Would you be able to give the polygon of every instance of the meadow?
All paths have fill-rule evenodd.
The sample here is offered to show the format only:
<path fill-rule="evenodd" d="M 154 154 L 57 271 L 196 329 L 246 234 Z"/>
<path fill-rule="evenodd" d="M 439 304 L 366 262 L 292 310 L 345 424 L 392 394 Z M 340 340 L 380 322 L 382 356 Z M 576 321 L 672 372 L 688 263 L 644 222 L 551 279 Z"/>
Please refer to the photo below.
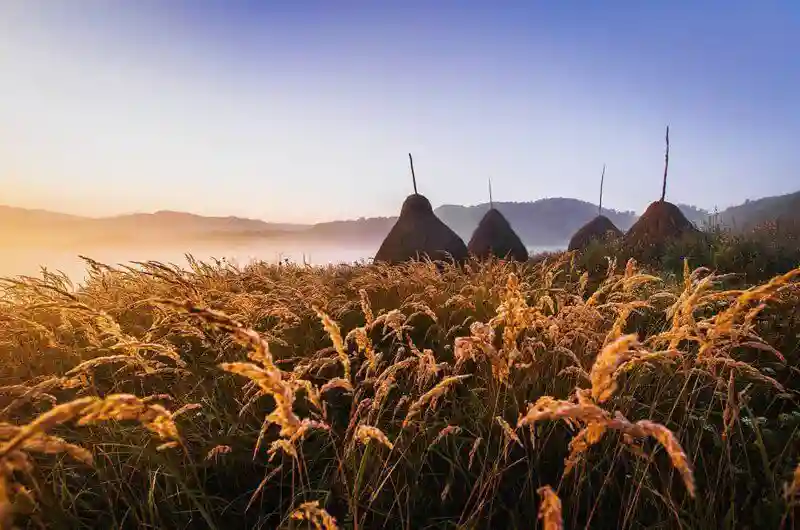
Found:
<path fill-rule="evenodd" d="M 0 301 L 0 408 L 0 524 L 2 528 L 456 528 L 618 528 L 796 528 L 800 523 L 800 267 L 742 282 L 741 277 L 680 261 L 660 268 L 642 268 L 633 260 L 597 259 L 593 266 L 565 252 L 524 263 L 472 261 L 461 267 L 429 263 L 321 267 L 191 261 L 185 269 L 154 262 L 114 268 L 86 259 L 89 280 L 78 288 L 59 273 L 3 280 Z"/>

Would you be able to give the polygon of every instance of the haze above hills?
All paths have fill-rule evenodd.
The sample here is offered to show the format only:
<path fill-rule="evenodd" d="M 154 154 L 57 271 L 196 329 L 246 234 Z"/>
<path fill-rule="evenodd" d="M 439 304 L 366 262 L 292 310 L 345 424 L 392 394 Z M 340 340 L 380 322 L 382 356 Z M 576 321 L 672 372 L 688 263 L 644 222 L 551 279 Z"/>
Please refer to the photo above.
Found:
<path fill-rule="evenodd" d="M 135 214 L 101 218 L 90 218 L 47 211 L 0 206 L 0 244 L 29 247 L 59 247 L 146 244 L 176 244 L 187 241 L 223 241 L 266 238 L 279 241 L 283 239 L 350 243 L 355 242 L 379 242 L 389 231 L 397 217 L 380 217 L 328 222 L 308 225 L 264 222 L 260 220 L 235 217 L 207 217 L 184 212 L 162 211 L 150 214 Z M 597 215 L 597 206 L 581 200 L 565 198 L 548 198 L 530 202 L 497 202 L 494 206 L 505 215 L 525 244 L 531 247 L 563 246 L 577 229 Z M 719 223 L 735 230 L 744 230 L 761 223 L 777 219 L 800 220 L 800 191 L 790 194 L 751 200 L 718 213 L 714 218 Z M 466 241 L 488 208 L 488 203 L 473 206 L 443 205 L 435 209 L 436 214 Z M 603 208 L 603 213 L 622 230 L 627 230 L 637 219 L 636 213 Z M 710 212 L 688 205 L 678 205 L 687 217 L 700 226 L 709 221 Z"/>

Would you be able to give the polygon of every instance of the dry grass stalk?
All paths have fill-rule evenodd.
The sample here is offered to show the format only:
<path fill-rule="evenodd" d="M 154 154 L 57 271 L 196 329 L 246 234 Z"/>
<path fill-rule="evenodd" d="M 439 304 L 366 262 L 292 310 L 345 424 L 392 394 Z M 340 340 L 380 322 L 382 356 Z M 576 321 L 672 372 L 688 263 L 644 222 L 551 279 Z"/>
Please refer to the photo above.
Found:
<path fill-rule="evenodd" d="M 373 402 L 372 398 L 366 398 L 358 403 L 353 411 L 350 415 L 350 419 L 347 428 L 345 432 L 345 437 L 349 437 L 356 427 L 357 423 L 361 418 L 361 417 L 366 410 L 370 409 Z"/>
<path fill-rule="evenodd" d="M 144 403 L 140 398 L 126 394 L 114 394 L 102 399 L 94 397 L 81 398 L 59 405 L 40 415 L 30 423 L 22 427 L 16 435 L 0 447 L 0 459 L 21 447 L 28 441 L 58 425 L 76 419 L 77 425 L 87 425 L 110 420 L 122 421 L 127 420 L 138 420 L 148 429 L 163 439 L 179 439 L 178 431 L 173 421 L 170 412 L 160 405 Z"/>
<path fill-rule="evenodd" d="M 295 459 L 298 459 L 298 455 L 296 449 L 291 440 L 282 438 L 279 438 L 271 443 L 268 453 L 269 457 L 269 461 L 272 461 L 279 451 L 281 451 Z"/>
<path fill-rule="evenodd" d="M 305 520 L 312 524 L 315 530 L 338 530 L 336 519 L 330 515 L 327 511 L 320 507 L 318 500 L 301 504 L 298 508 L 293 511 L 290 517 L 296 520 Z"/>
<path fill-rule="evenodd" d="M 46 401 L 54 406 L 57 402 L 57 398 L 48 392 L 61 388 L 68 388 L 76 386 L 71 379 L 59 377 L 49 377 L 44 380 L 30 386 L 25 384 L 11 385 L 0 387 L 0 395 L 14 397 L 13 401 L 0 412 L 0 417 L 7 417 L 14 411 L 30 402 Z"/>
<path fill-rule="evenodd" d="M 294 389 L 282 377 L 281 371 L 273 366 L 264 368 L 252 363 L 224 363 L 220 365 L 223 370 L 246 377 L 257 383 L 263 392 L 272 396 L 275 401 L 276 408 L 268 417 L 270 423 L 275 423 L 281 426 L 281 436 L 291 436 L 300 428 L 301 420 L 294 414 L 292 406 L 295 399 Z"/>
<path fill-rule="evenodd" d="M 687 490 L 693 498 L 695 494 L 695 485 L 692 469 L 684 452 L 673 432 L 662 425 L 647 420 L 631 423 L 619 414 L 612 418 L 609 413 L 595 405 L 586 402 L 575 404 L 546 397 L 541 399 L 535 404 L 530 405 L 527 414 L 520 418 L 517 427 L 533 424 L 538 421 L 559 419 L 567 421 L 579 421 L 593 428 L 579 435 L 579 439 L 572 448 L 572 453 L 568 458 L 567 465 L 570 470 L 574 464 L 573 456 L 577 457 L 581 450 L 596 442 L 608 428 L 616 430 L 635 438 L 653 437 L 667 450 L 673 465 L 680 472 Z"/>
<path fill-rule="evenodd" d="M 251 349 L 249 356 L 252 360 L 267 365 L 272 365 L 273 361 L 268 342 L 262 338 L 260 334 L 222 312 L 198 306 L 189 301 L 179 302 L 173 300 L 157 299 L 154 303 L 196 316 L 207 325 L 228 333 L 239 343 Z"/>
<path fill-rule="evenodd" d="M 219 456 L 230 453 L 233 449 L 227 445 L 218 445 L 209 450 L 206 456 L 206 460 L 218 459 Z"/>
<path fill-rule="evenodd" d="M 326 313 L 314 305 L 313 309 L 322 323 L 325 330 L 330 337 L 344 370 L 344 378 L 350 380 L 350 364 L 348 355 L 346 351 L 344 341 L 342 337 L 340 329 L 337 323 Z"/>
<path fill-rule="evenodd" d="M 472 468 L 473 461 L 476 454 L 483 440 L 483 437 L 477 437 L 474 441 L 470 450 L 469 454 L 468 469 Z"/>
<path fill-rule="evenodd" d="M 736 398 L 735 388 L 734 371 L 730 370 L 729 379 L 727 387 L 727 396 L 726 405 L 723 414 L 723 426 L 722 439 L 727 441 L 728 433 L 738 419 L 739 415 L 739 407 Z"/>
<path fill-rule="evenodd" d="M 567 401 L 557 400 L 549 396 L 542 396 L 533 404 L 529 404 L 527 413 L 520 417 L 517 424 L 517 428 L 532 424 L 538 421 L 560 419 L 565 421 L 572 426 L 578 421 L 585 423 L 598 422 L 607 422 L 611 419 L 609 413 L 597 406 L 592 404 L 574 404 Z"/>
<path fill-rule="evenodd" d="M 671 460 L 674 467 L 680 472 L 690 496 L 694 497 L 696 489 L 692 469 L 684 451 L 673 432 L 662 425 L 648 420 L 640 420 L 634 425 L 641 430 L 641 434 L 634 429 L 630 429 L 629 434 L 639 435 L 639 437 L 646 435 L 653 437 L 665 448 Z"/>
<path fill-rule="evenodd" d="M 409 422 L 421 412 L 422 407 L 429 404 L 433 407 L 437 399 L 445 393 L 454 384 L 471 376 L 468 375 L 460 375 L 448 377 L 442 380 L 434 387 L 423 395 L 411 405 L 407 414 L 403 422 L 403 427 L 407 426 Z"/>
<path fill-rule="evenodd" d="M 522 447 L 522 442 L 514 431 L 505 419 L 500 416 L 496 416 L 495 420 L 501 428 L 503 432 L 504 438 L 504 442 L 506 449 L 512 442 Z"/>
<path fill-rule="evenodd" d="M 638 343 L 637 338 L 635 334 L 631 334 L 620 337 L 604 347 L 597 357 L 591 370 L 590 375 L 592 386 L 592 396 L 596 402 L 601 403 L 609 399 L 613 394 L 617 387 L 617 383 L 615 377 L 617 370 L 631 355 L 631 348 Z"/>
<path fill-rule="evenodd" d="M 581 455 L 585 454 L 588 449 L 593 445 L 597 444 L 601 440 L 607 429 L 606 425 L 600 422 L 591 422 L 573 437 L 569 445 L 570 453 L 565 461 L 564 475 L 568 475 L 577 463 Z"/>
<path fill-rule="evenodd" d="M 280 439 L 270 440 L 269 459 L 283 451 L 295 474 L 300 468 L 301 441 L 313 429 L 328 429 L 326 423 L 296 416 L 297 391 L 328 422 L 321 394 L 337 387 L 353 392 L 348 428 L 330 437 L 330 444 L 344 443 L 344 457 L 359 441 L 393 447 L 386 434 L 371 425 L 382 425 L 388 432 L 421 418 L 461 377 L 474 376 L 468 389 L 503 401 L 495 413 L 464 417 L 460 402 L 436 414 L 436 423 L 448 425 L 435 436 L 434 444 L 458 432 L 487 432 L 494 421 L 502 428 L 506 447 L 520 443 L 521 434 L 496 414 L 533 389 L 528 375 L 548 377 L 551 358 L 570 365 L 558 374 L 575 373 L 592 383 L 566 400 L 544 395 L 521 414 L 516 428 L 528 426 L 533 444 L 533 426 L 539 421 L 562 420 L 575 430 L 564 467 L 567 474 L 610 431 L 616 431 L 631 454 L 649 458 L 643 448 L 647 437 L 665 449 L 691 495 L 697 495 L 691 463 L 673 431 L 649 420 L 631 422 L 606 404 L 616 401 L 618 377 L 641 366 L 652 370 L 659 394 L 673 400 L 686 378 L 698 376 L 704 391 L 691 395 L 691 407 L 705 405 L 707 389 L 714 408 L 705 427 L 719 427 L 733 457 L 741 447 L 735 428 L 745 390 L 735 393 L 750 380 L 765 384 L 770 397 L 794 393 L 793 366 L 762 370 L 759 360 L 746 362 L 736 355 L 767 353 L 769 366 L 788 360 L 759 334 L 775 315 L 763 315 L 772 301 L 791 306 L 798 295 L 797 271 L 746 290 L 721 290 L 723 278 L 685 264 L 681 289 L 657 292 L 649 287 L 659 279 L 639 272 L 631 260 L 621 272 L 610 259 L 607 279 L 585 304 L 582 297 L 590 276 L 547 262 L 540 266 L 468 265 L 462 270 L 418 264 L 401 267 L 348 268 L 344 286 L 337 270 L 326 269 L 305 274 L 300 268 L 277 271 L 267 266 L 253 266 L 249 276 L 200 266 L 202 277 L 159 269 L 144 280 L 133 271 L 108 273 L 109 290 L 95 284 L 71 296 L 38 285 L 33 288 L 0 283 L 0 347 L 22 355 L 43 347 L 63 350 L 65 378 L 46 376 L 0 389 L 6 413 L 32 414 L 27 425 L 0 424 L 0 500 L 0 520 L 9 513 L 14 496 L 24 501 L 29 493 L 20 481 L 32 470 L 35 453 L 61 453 L 90 464 L 92 452 L 46 432 L 60 423 L 135 419 L 168 442 L 160 448 L 175 446 L 175 420 L 203 422 L 206 414 L 190 414 L 200 403 L 188 403 L 171 414 L 155 402 L 168 398 L 160 392 L 194 388 L 194 373 L 172 373 L 188 379 L 172 387 L 172 374 L 158 386 L 160 376 L 181 363 L 175 351 L 195 351 L 192 344 L 171 347 L 174 338 L 203 344 L 199 350 L 222 356 L 238 353 L 237 344 L 247 347 L 250 362 L 222 364 L 223 369 L 247 378 L 243 399 L 232 399 L 240 416 L 262 395 L 275 398 L 275 410 L 265 419 L 256 450 L 272 424 L 280 425 Z M 366 324 L 342 337 L 336 322 L 320 317 L 334 345 L 313 357 L 273 360 L 268 346 L 283 336 L 287 347 L 313 321 L 312 302 L 339 316 L 359 309 L 354 293 L 358 293 Z M 104 391 L 96 367 L 112 364 L 120 385 L 139 384 L 142 375 L 155 394 L 143 398 L 117 397 L 101 406 L 90 397 L 56 407 L 37 418 L 31 412 L 76 388 L 78 395 Z M 158 302 L 199 318 L 186 318 L 174 312 L 157 312 L 153 319 L 129 319 L 130 310 L 149 303 L 154 293 L 160 297 L 208 296 L 231 313 L 222 313 L 179 302 Z M 650 306 L 644 317 L 667 318 L 668 330 L 642 337 L 623 336 L 631 312 Z M 365 357 L 360 369 L 317 385 L 303 377 L 320 376 L 326 366 L 350 363 L 346 348 L 352 340 Z M 661 415 L 663 402 L 648 403 L 649 389 L 636 386 L 635 395 L 618 397 L 619 406 L 631 411 L 651 405 Z M 435 319 L 437 310 L 441 328 L 432 325 L 418 347 L 408 338 L 423 312 Z M 385 301 L 397 292 L 399 309 L 386 308 L 376 319 L 366 291 Z M 468 328 L 471 335 L 454 339 L 455 367 L 436 362 L 441 348 Z M 785 493 L 792 497 L 800 491 L 799 465 L 790 479 Z M 312 469 L 298 481 L 285 468 L 293 485 L 315 487 Z M 680 404 L 669 420 L 694 428 Z M 488 323 L 475 321 L 500 300 L 497 315 Z M 476 437 L 468 454 L 470 469 L 484 440 Z M 459 488 L 451 475 L 441 495 L 456 496 Z M 284 467 L 273 466 L 252 498 Z M 231 449 L 220 444 L 205 455 L 217 459 Z M 463 438 L 436 451 L 462 451 Z M 16 373 L 33 373 L 33 367 L 9 366 Z M 555 381 L 552 392 L 565 392 L 564 381 Z M 261 332 L 246 328 L 242 322 L 257 322 Z M 401 457 L 413 460 L 417 443 Z M 371 343 L 381 326 L 388 335 Z M 206 327 L 222 330 L 228 335 L 208 334 Z M 211 401 L 207 409 L 216 411 L 221 402 Z M 520 387 L 494 384 L 511 380 Z M 502 347 L 496 346 L 495 334 L 501 334 Z M 720 501 L 709 492 L 709 503 Z"/>
<path fill-rule="evenodd" d="M 719 313 L 713 318 L 712 323 L 708 330 L 706 338 L 703 342 L 698 353 L 698 360 L 708 356 L 716 349 L 719 341 L 725 338 L 736 338 L 741 327 L 736 325 L 741 318 L 744 327 L 751 323 L 764 306 L 761 302 L 772 297 L 781 290 L 792 284 L 793 280 L 800 275 L 800 268 L 797 268 L 783 275 L 777 276 L 766 283 L 748 289 L 740 294 L 729 308 Z M 746 311 L 754 301 L 760 303 L 750 311 Z"/>
<path fill-rule="evenodd" d="M 428 447 L 428 449 L 437 444 L 446 437 L 450 435 L 458 435 L 462 430 L 462 428 L 456 425 L 448 425 L 443 428 L 440 431 Z"/>
<path fill-rule="evenodd" d="M 497 350 L 493 344 L 495 333 L 493 325 L 500 325 L 503 319 L 507 318 L 510 314 L 503 314 L 499 320 L 494 319 L 488 324 L 480 322 L 473 322 L 470 326 L 471 337 L 458 337 L 454 344 L 454 353 L 456 360 L 455 369 L 457 370 L 468 361 L 476 362 L 482 359 L 488 360 L 491 366 L 493 378 L 503 384 L 507 384 L 515 361 L 521 356 L 516 346 L 516 336 L 513 331 L 508 336 L 505 331 L 508 327 L 504 328 L 504 336 L 512 342 L 511 349 L 505 349 Z M 514 334 L 514 340 L 509 338 Z"/>
<path fill-rule="evenodd" d="M 541 499 L 538 518 L 542 520 L 544 525 L 544 530 L 563 530 L 563 521 L 561 500 L 549 485 L 536 489 Z"/>
<path fill-rule="evenodd" d="M 283 465 L 281 464 L 274 469 L 263 478 L 249 500 L 245 511 L 249 511 L 249 510 L 254 502 L 260 495 L 263 489 L 272 478 L 280 473 L 283 469 Z"/>
<path fill-rule="evenodd" d="M 363 352 L 368 362 L 369 368 L 373 370 L 377 369 L 377 359 L 372 342 L 367 332 L 367 326 L 355 328 L 348 333 L 345 339 L 346 343 L 353 339 L 357 346 L 359 352 Z"/>
<path fill-rule="evenodd" d="M 320 389 L 320 393 L 324 393 L 330 390 L 337 389 L 341 389 L 348 392 L 353 392 L 353 387 L 349 380 L 342 378 L 334 378 L 325 383 Z"/>
<path fill-rule="evenodd" d="M 148 429 L 163 439 L 180 440 L 177 429 L 169 412 L 160 405 L 149 403 L 132 395 L 116 394 L 105 398 L 89 397 L 81 398 L 59 405 L 37 416 L 34 420 L 23 426 L 0 424 L 0 437 L 4 438 L 0 450 L 0 527 L 9 527 L 14 510 L 14 501 L 20 497 L 30 497 L 29 492 L 14 478 L 19 474 L 30 475 L 33 471 L 33 464 L 28 452 L 51 454 L 64 453 L 91 466 L 93 460 L 91 451 L 50 435 L 46 432 L 58 425 L 75 420 L 78 425 L 87 425 L 110 420 L 120 421 L 137 420 Z"/>
<path fill-rule="evenodd" d="M 401 310 L 405 309 L 409 309 L 415 312 L 411 314 L 407 320 L 411 320 L 414 315 L 424 314 L 430 318 L 433 322 L 438 323 L 438 318 L 436 314 L 430 306 L 423 302 L 415 301 L 410 301 L 402 303 Z"/>
<path fill-rule="evenodd" d="M 182 406 L 178 409 L 172 414 L 173 419 L 186 413 L 195 410 L 202 408 L 202 405 L 198 403 L 189 403 Z"/>
<path fill-rule="evenodd" d="M 505 294 L 497 310 L 497 315 L 488 323 L 494 328 L 503 325 L 503 347 L 507 355 L 517 348 L 516 341 L 521 332 L 540 314 L 538 310 L 529 308 L 522 292 L 519 280 L 515 273 L 511 273 L 508 277 Z"/>
<path fill-rule="evenodd" d="M 402 340 L 403 336 L 403 332 L 407 329 L 405 323 L 407 319 L 406 315 L 397 309 L 393 309 L 388 312 L 380 315 L 376 317 L 371 326 L 370 329 L 380 324 L 383 324 L 383 333 L 386 333 L 390 328 L 394 333 L 398 340 Z"/>
<path fill-rule="evenodd" d="M 293 376 L 290 379 L 290 383 L 295 389 L 295 391 L 302 389 L 306 391 L 306 400 L 319 410 L 324 410 L 321 398 L 322 388 L 318 388 L 310 381 Z"/>
<path fill-rule="evenodd" d="M 292 412 L 296 389 L 305 388 L 311 402 L 318 407 L 320 406 L 319 394 L 309 382 L 286 375 L 275 365 L 267 342 L 258 333 L 223 313 L 198 307 L 189 302 L 181 304 L 167 300 L 160 300 L 159 304 L 179 309 L 199 317 L 206 324 L 227 332 L 238 342 L 250 348 L 249 357 L 254 361 L 261 363 L 261 366 L 251 363 L 224 363 L 220 365 L 223 370 L 246 377 L 258 385 L 262 394 L 270 394 L 276 402 L 276 409 L 265 419 L 264 426 L 274 422 L 281 427 L 280 435 L 295 439 L 303 434 L 310 424 L 306 420 L 302 421 Z M 255 449 L 257 452 L 266 429 L 262 429 Z"/>
<path fill-rule="evenodd" d="M 356 437 L 361 443 L 366 444 L 373 440 L 387 447 L 391 450 L 394 446 L 389 440 L 387 436 L 379 429 L 377 427 L 365 425 L 358 425 L 356 432 Z"/>
<path fill-rule="evenodd" d="M 780 392 L 785 392 L 783 385 L 773 378 L 766 375 L 748 363 L 731 359 L 724 357 L 704 357 L 697 360 L 698 364 L 713 366 L 719 365 L 741 373 L 753 379 L 764 383 L 768 385 L 772 386 Z"/>
<path fill-rule="evenodd" d="M 56 454 L 63 453 L 68 455 L 74 459 L 89 465 L 93 464 L 93 456 L 90 451 L 82 447 L 68 442 L 59 437 L 50 435 L 40 432 L 29 437 L 19 446 L 17 450 L 37 453 L 50 454 Z M 6 423 L 0 424 L 0 440 L 7 441 L 18 436 L 23 432 L 24 427 L 18 426 Z"/>
<path fill-rule="evenodd" d="M 360 289 L 359 292 L 360 302 L 363 314 L 364 314 L 367 327 L 370 327 L 375 319 L 371 306 L 368 295 L 365 289 Z"/>

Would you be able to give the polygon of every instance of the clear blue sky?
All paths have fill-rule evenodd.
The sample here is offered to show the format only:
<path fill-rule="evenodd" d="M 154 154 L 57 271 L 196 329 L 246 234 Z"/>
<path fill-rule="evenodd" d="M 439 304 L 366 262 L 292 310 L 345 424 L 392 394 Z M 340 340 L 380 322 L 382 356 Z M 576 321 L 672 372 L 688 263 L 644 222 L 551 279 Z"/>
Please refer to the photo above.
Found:
<path fill-rule="evenodd" d="M 420 190 L 435 203 L 475 204 L 486 200 L 486 178 L 493 177 L 495 200 L 527 201 L 557 195 L 595 201 L 601 164 L 608 163 L 605 202 L 611 207 L 641 211 L 660 194 L 665 124 L 670 123 L 672 145 L 668 199 L 710 208 L 800 189 L 800 1 L 574 1 L 480 2 L 458 1 L 301 2 L 173 0 L 3 0 L 0 11 L 0 203 L 96 215 L 171 209 L 214 215 L 241 215 L 276 221 L 311 221 L 394 214 L 410 189 L 406 153 L 414 152 Z"/>

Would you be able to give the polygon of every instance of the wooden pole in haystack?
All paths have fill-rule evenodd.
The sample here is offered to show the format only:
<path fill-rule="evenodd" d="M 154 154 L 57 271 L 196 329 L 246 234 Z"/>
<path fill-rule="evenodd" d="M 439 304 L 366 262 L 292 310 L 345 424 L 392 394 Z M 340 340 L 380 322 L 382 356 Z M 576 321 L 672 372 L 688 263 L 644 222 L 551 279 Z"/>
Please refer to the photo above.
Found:
<path fill-rule="evenodd" d="M 412 155 L 411 153 L 408 154 L 409 158 L 413 185 L 415 195 L 418 194 L 417 189 L 415 174 Z"/>
<path fill-rule="evenodd" d="M 493 209 L 492 187 L 491 184 L 491 179 L 489 176 L 488 183 L 489 191 L 490 209 Z"/>
<path fill-rule="evenodd" d="M 665 198 L 667 178 L 668 171 L 669 155 L 669 127 L 667 124 L 666 131 L 666 139 L 665 162 L 662 189 L 661 202 L 664 202 Z"/>
<path fill-rule="evenodd" d="M 599 204 L 598 209 L 598 216 L 602 215 L 602 207 L 603 191 L 604 175 L 606 167 L 606 163 L 605 165 L 604 163 L 601 175 L 600 192 Z"/>

